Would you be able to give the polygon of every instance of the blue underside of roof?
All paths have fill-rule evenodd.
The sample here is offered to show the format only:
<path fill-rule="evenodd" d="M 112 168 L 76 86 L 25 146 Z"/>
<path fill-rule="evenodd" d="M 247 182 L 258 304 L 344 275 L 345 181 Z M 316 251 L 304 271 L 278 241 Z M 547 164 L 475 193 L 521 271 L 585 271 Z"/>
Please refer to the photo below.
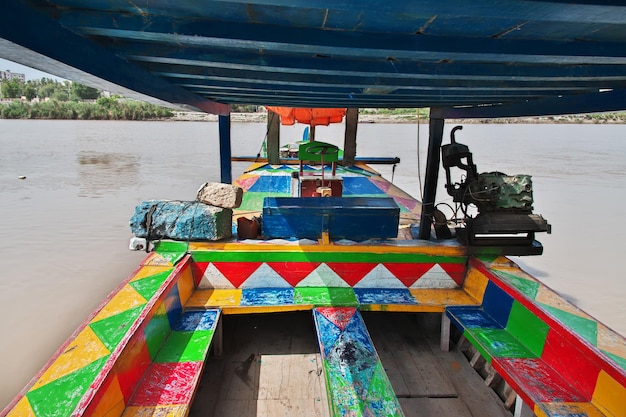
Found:
<path fill-rule="evenodd" d="M 3 5 L 0 15 L 0 56 L 73 80 L 113 90 L 112 86 L 150 98 L 221 114 L 228 113 L 230 103 L 304 107 L 431 107 L 439 117 L 496 117 L 612 111 L 626 109 L 626 6 L 610 0 L 565 1 L 439 0 L 374 0 L 350 1 L 292 0 L 208 1 L 186 0 L 91 0 L 14 0 Z"/>

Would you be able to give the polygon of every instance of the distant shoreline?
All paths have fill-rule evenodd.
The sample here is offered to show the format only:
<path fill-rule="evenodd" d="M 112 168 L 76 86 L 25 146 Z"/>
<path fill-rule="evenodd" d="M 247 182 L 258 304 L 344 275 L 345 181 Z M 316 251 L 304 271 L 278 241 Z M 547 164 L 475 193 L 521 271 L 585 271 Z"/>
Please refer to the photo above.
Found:
<path fill-rule="evenodd" d="M 626 124 L 626 114 L 621 113 L 619 114 L 602 114 L 559 116 L 531 117 L 486 119 L 450 119 L 447 121 L 451 123 L 472 124 Z M 391 124 L 410 123 L 417 123 L 418 119 L 417 115 L 407 114 L 360 113 L 359 116 L 359 123 Z M 174 116 L 161 120 L 168 121 L 216 122 L 218 121 L 218 116 L 199 112 L 174 112 Z M 231 113 L 231 122 L 256 123 L 265 123 L 267 120 L 267 113 L 260 112 L 256 113 Z M 428 118 L 420 117 L 420 123 L 428 123 Z"/>

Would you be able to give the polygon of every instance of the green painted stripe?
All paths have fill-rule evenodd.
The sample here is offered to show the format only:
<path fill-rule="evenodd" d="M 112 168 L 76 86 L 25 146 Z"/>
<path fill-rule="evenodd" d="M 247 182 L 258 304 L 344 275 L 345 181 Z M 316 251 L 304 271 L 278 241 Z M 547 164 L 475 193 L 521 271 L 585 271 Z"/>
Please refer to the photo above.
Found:
<path fill-rule="evenodd" d="M 517 301 L 515 300 L 512 306 L 507 324 L 506 329 L 511 335 L 517 339 L 538 357 L 541 357 L 549 329 L 549 326 Z"/>
<path fill-rule="evenodd" d="M 564 324 L 593 345 L 597 347 L 597 334 L 598 324 L 596 321 L 582 317 L 554 307 L 541 303 L 542 306 L 552 315 Z"/>
<path fill-rule="evenodd" d="M 152 360 L 156 358 L 157 353 L 171 331 L 169 320 L 166 311 L 164 303 L 161 304 L 150 320 L 144 331 L 145 338 L 149 353 Z"/>
<path fill-rule="evenodd" d="M 147 300 L 151 299 L 167 279 L 173 270 L 174 269 L 169 269 L 165 271 L 129 283 L 137 292 Z"/>
<path fill-rule="evenodd" d="M 330 262 L 363 263 L 449 263 L 461 264 L 466 262 L 466 257 L 437 256 L 411 253 L 385 253 L 363 252 L 322 252 L 278 251 L 274 252 L 270 251 L 194 251 L 191 256 L 195 262 L 315 262 L 326 263 Z"/>
<path fill-rule="evenodd" d="M 184 253 L 187 249 L 187 242 L 174 241 L 168 240 L 161 241 L 155 242 L 155 251 L 160 253 L 165 252 L 180 252 Z"/>
<path fill-rule="evenodd" d="M 213 330 L 193 331 L 195 332 L 181 331 L 176 331 L 172 332 L 159 352 L 155 361 L 157 363 L 194 362 L 201 362 L 205 360 L 214 332 Z"/>
<path fill-rule="evenodd" d="M 465 331 L 464 334 L 469 341 L 475 346 L 486 359 L 491 362 L 491 357 L 524 358 L 537 358 L 538 356 L 507 331 L 503 329 L 479 329 L 473 328 Z"/>
<path fill-rule="evenodd" d="M 520 277 L 516 275 L 502 271 L 492 271 L 497 275 L 502 278 L 505 282 L 509 284 L 530 298 L 534 300 L 537 294 L 540 287 L 539 283 L 533 280 Z"/>
<path fill-rule="evenodd" d="M 294 304 L 312 304 L 316 306 L 355 306 L 359 303 L 352 288 L 336 287 L 296 287 L 294 291 Z"/>
<path fill-rule="evenodd" d="M 108 349 L 112 351 L 117 347 L 132 325 L 143 310 L 146 304 L 141 305 L 112 316 L 89 324 L 89 326 Z"/>

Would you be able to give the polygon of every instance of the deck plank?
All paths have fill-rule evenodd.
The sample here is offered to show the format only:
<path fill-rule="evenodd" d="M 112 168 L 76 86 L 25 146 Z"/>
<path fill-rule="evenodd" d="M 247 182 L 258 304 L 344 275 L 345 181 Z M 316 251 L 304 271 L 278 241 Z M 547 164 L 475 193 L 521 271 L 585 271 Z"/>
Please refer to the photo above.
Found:
<path fill-rule="evenodd" d="M 363 315 L 382 362 L 388 375 L 393 375 L 392 385 L 398 397 L 418 398 L 423 397 L 457 397 L 457 392 L 439 361 L 435 360 L 432 350 L 425 338 L 408 318 L 407 314 L 372 313 Z"/>
<path fill-rule="evenodd" d="M 310 313 L 292 313 L 264 315 L 226 316 L 224 324 L 224 351 L 221 357 L 209 357 L 201 384 L 189 417 L 204 416 L 235 416 L 239 417 L 282 416 L 327 417 L 329 412 L 320 358 Z"/>

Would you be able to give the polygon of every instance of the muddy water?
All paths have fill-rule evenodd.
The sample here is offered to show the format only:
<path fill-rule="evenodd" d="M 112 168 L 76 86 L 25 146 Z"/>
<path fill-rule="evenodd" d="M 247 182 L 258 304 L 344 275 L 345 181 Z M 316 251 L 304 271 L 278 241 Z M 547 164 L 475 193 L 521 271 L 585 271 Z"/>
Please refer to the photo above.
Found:
<path fill-rule="evenodd" d="M 197 188 L 206 181 L 219 181 L 218 124 L 207 122 L 127 122 L 15 121 L 0 120 L 0 313 L 0 409 L 10 401 L 102 299 L 135 269 L 144 254 L 127 251 L 129 232 L 128 221 L 136 204 L 145 199 L 194 199 Z M 622 334 L 626 334 L 626 273 L 620 264 L 624 251 L 626 235 L 626 125 L 468 125 L 457 134 L 457 141 L 470 145 L 480 172 L 491 171 L 534 175 L 535 212 L 543 214 L 553 225 L 553 234 L 539 236 L 546 250 L 543 256 L 515 260 L 562 295 Z M 419 197 L 418 164 L 418 129 L 416 125 L 360 124 L 358 154 L 365 156 L 399 156 L 403 160 L 397 168 L 379 167 L 379 171 L 410 193 Z M 265 124 L 245 123 L 233 124 L 233 154 L 254 155 L 259 151 L 266 131 Z M 343 126 L 317 128 L 318 139 L 342 144 Z M 302 127 L 288 127 L 282 130 L 283 143 L 300 139 Z M 419 128 L 420 155 L 426 155 L 428 126 Z M 247 164 L 234 164 L 233 175 L 237 176 Z M 441 191 L 438 201 L 451 201 Z M 446 125 L 446 138 L 452 126 Z"/>

